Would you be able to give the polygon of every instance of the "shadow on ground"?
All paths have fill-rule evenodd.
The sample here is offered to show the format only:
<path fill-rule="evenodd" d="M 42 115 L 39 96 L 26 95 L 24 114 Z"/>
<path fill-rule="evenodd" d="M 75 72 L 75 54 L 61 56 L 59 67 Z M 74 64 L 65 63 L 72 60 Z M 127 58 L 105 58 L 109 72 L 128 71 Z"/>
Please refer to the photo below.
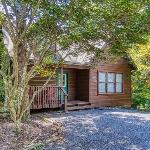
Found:
<path fill-rule="evenodd" d="M 54 142 L 50 143 L 44 150 L 64 150 L 62 149 L 71 150 L 150 150 L 150 113 L 141 113 L 135 110 L 121 109 L 106 109 L 102 110 L 98 109 L 90 109 L 92 110 L 73 111 L 66 114 L 60 113 L 55 113 L 52 115 L 50 115 L 50 119 L 59 122 L 63 123 L 64 143 Z"/>

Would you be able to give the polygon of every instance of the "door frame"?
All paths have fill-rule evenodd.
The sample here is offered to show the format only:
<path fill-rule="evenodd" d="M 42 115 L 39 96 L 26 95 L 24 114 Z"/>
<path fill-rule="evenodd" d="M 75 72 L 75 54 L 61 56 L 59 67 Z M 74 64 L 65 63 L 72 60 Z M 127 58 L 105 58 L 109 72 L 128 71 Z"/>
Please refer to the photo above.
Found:
<path fill-rule="evenodd" d="M 68 95 L 68 74 L 69 73 L 65 72 L 63 74 L 63 85 L 64 89 Z"/>
<path fill-rule="evenodd" d="M 57 83 L 58 86 L 64 87 L 64 89 L 68 95 L 68 72 L 63 72 L 63 74 L 60 73 L 58 74 Z M 63 77 L 63 78 L 62 79 L 62 77 Z M 62 81 L 61 82 L 61 80 L 62 80 Z M 65 83 L 64 84 L 64 82 L 65 82 Z"/>

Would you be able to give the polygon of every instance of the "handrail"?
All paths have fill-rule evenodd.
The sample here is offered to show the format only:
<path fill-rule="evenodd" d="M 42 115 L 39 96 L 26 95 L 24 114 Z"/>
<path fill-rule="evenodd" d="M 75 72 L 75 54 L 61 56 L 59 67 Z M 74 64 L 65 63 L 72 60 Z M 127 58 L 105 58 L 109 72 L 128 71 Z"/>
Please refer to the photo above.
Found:
<path fill-rule="evenodd" d="M 63 86 L 55 86 L 47 85 L 47 86 L 43 88 L 43 90 L 36 95 L 38 96 L 36 96 L 34 101 L 32 105 L 33 107 L 31 108 L 54 108 L 52 107 L 58 103 L 58 106 L 62 106 L 60 105 L 64 104 L 65 113 L 67 110 L 67 105 L 68 95 L 66 91 L 65 91 Z M 29 96 L 31 96 L 31 98 L 34 92 L 39 90 L 40 91 L 40 87 L 41 88 L 44 86 L 38 85 L 30 85 Z"/>
<path fill-rule="evenodd" d="M 63 87 L 60 87 L 60 88 L 65 96 L 68 96 L 67 92 L 65 91 Z"/>
<path fill-rule="evenodd" d="M 67 111 L 67 105 L 68 95 L 66 91 L 65 92 L 64 88 L 61 87 L 60 89 L 61 89 L 65 97 L 64 104 L 64 109 L 66 113 Z"/>

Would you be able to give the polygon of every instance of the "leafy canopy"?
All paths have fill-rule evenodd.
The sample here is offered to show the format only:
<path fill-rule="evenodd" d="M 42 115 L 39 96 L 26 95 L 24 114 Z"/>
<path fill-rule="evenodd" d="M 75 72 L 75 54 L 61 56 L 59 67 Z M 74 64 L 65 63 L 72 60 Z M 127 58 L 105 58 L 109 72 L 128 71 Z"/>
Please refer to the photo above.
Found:
<path fill-rule="evenodd" d="M 145 44 L 139 44 L 135 46 L 131 49 L 129 51 L 129 55 L 131 58 L 133 62 L 137 68 L 143 78 L 144 79 L 148 80 L 149 83 L 150 75 L 150 42 L 148 42 L 148 43 L 144 45 Z"/>
<path fill-rule="evenodd" d="M 34 18 L 29 31 L 25 34 L 29 42 L 34 40 L 39 41 L 43 41 L 48 37 L 49 41 L 45 40 L 45 41 L 53 44 L 56 43 L 61 46 L 62 49 L 70 48 L 71 45 L 76 44 L 80 46 L 76 49 L 88 52 L 92 52 L 96 57 L 106 59 L 105 57 L 108 57 L 110 53 L 121 56 L 126 54 L 126 50 L 134 44 L 139 43 L 144 43 L 148 41 L 144 38 L 149 32 L 150 27 L 149 26 L 150 22 L 149 17 L 150 17 L 149 0 L 115 0 L 117 1 L 111 0 L 79 0 L 61 1 L 57 0 L 55 1 L 19 0 L 14 0 L 10 2 L 10 0 L 6 0 L 7 5 L 9 5 L 13 8 L 17 6 L 19 10 L 28 5 L 34 9 L 38 9 L 34 15 Z M 26 24 L 31 14 L 30 8 L 22 19 L 26 19 Z M 104 48 L 96 47 L 94 43 L 98 43 L 98 45 L 103 45 L 105 42 L 107 49 L 107 51 L 104 50 Z M 109 52 L 109 54 L 105 56 L 104 52 Z M 15 11 L 11 14 L 16 16 Z M 45 45 L 44 41 L 41 45 Z M 40 47 L 37 48 L 40 49 Z"/>
<path fill-rule="evenodd" d="M 65 24 L 67 24 L 68 30 L 67 34 L 64 34 L 60 40 L 61 44 L 66 47 L 75 42 L 79 43 L 89 51 L 95 52 L 96 56 L 103 55 L 103 51 L 95 48 L 92 44 L 89 44 L 89 41 L 103 41 L 108 45 L 110 53 L 112 53 L 116 55 L 120 55 L 125 54 L 127 49 L 136 43 L 145 43 L 147 39 L 143 38 L 149 33 L 149 26 L 150 22 L 148 18 L 150 17 L 149 9 L 149 5 L 148 1 L 122 0 L 113 1 L 115 0 L 110 0 L 98 1 L 100 0 L 87 1 L 83 0 L 79 1 L 75 0 L 70 2 L 65 8 L 69 17 L 65 20 Z"/>

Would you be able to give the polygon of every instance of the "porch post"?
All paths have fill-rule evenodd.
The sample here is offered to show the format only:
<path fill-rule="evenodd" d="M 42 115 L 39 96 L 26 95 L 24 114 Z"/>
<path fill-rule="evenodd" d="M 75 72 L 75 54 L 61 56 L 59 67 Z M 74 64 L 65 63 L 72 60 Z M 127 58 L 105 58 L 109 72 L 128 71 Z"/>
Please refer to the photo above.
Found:
<path fill-rule="evenodd" d="M 67 97 L 66 93 L 62 93 L 64 94 L 64 111 L 67 112 Z M 63 67 L 61 67 L 61 87 L 63 87 Z"/>
<path fill-rule="evenodd" d="M 63 67 L 61 67 L 61 87 L 63 87 Z"/>
<path fill-rule="evenodd" d="M 67 95 L 65 95 L 64 104 L 64 111 L 67 112 Z"/>

